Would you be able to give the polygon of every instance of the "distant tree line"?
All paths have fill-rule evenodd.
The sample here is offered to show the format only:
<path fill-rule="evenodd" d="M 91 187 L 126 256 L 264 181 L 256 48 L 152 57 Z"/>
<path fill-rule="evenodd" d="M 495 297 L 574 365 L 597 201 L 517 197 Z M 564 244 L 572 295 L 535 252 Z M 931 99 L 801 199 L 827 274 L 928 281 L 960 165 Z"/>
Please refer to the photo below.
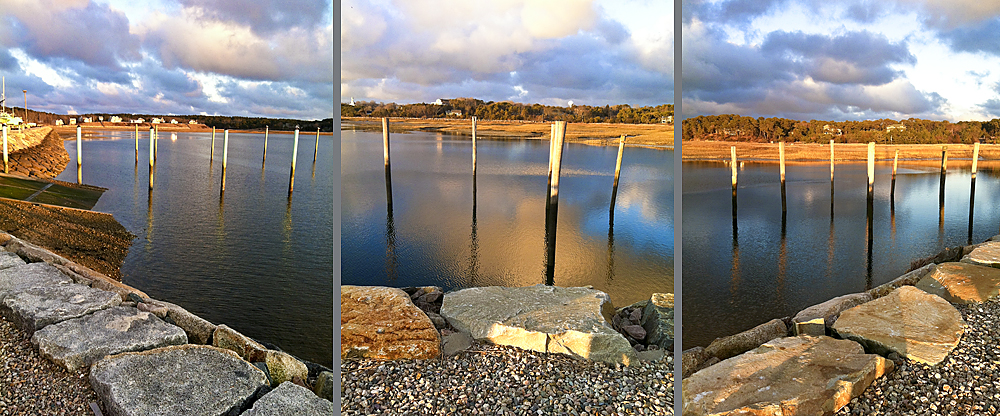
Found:
<path fill-rule="evenodd" d="M 282 130 L 293 131 L 297 125 L 302 131 L 316 131 L 317 127 L 324 132 L 333 132 L 333 117 L 321 120 L 298 120 L 294 119 L 229 116 L 178 115 L 163 115 L 116 113 L 92 113 L 73 115 L 61 115 L 29 109 L 27 122 L 49 125 L 53 125 L 58 118 L 66 122 L 71 118 L 75 118 L 79 121 L 85 117 L 91 117 L 94 122 L 98 122 L 99 117 L 103 117 L 104 122 L 108 122 L 112 116 L 121 117 L 123 122 L 128 123 L 133 119 L 144 118 L 148 124 L 153 117 L 165 119 L 169 124 L 170 119 L 175 119 L 181 124 L 186 124 L 191 120 L 219 129 L 262 130 L 267 126 L 272 130 Z M 7 107 L 7 111 L 12 114 L 23 118 L 25 113 L 23 107 Z"/>
<path fill-rule="evenodd" d="M 764 142 L 827 142 L 832 139 L 838 142 L 919 144 L 938 143 L 972 143 L 978 140 L 994 142 L 1000 133 L 1000 118 L 984 122 L 972 121 L 963 121 L 955 123 L 911 118 L 899 121 L 888 119 L 853 121 L 828 121 L 816 120 L 804 121 L 780 118 L 751 117 L 728 114 L 692 117 L 684 119 L 682 125 L 682 140 L 702 140 Z"/>
<path fill-rule="evenodd" d="M 653 106 L 633 107 L 627 104 L 598 106 L 578 105 L 563 107 L 534 104 L 515 103 L 508 101 L 495 102 L 469 98 L 456 98 L 442 101 L 440 105 L 431 103 L 405 104 L 366 102 L 357 102 L 353 105 L 342 103 L 341 108 L 343 117 L 393 117 L 416 118 L 444 118 L 448 117 L 469 118 L 473 116 L 485 120 L 514 120 L 543 122 L 558 121 L 598 123 L 656 124 L 673 115 L 673 104 Z"/>

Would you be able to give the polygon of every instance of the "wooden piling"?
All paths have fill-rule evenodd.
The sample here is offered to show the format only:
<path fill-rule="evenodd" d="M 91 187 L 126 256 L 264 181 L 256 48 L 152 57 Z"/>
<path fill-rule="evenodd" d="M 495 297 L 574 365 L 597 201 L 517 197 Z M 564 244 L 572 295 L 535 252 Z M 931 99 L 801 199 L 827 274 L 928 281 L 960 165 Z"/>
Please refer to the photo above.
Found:
<path fill-rule="evenodd" d="M 213 125 L 212 130 L 212 138 L 211 142 L 210 159 L 210 163 L 215 160 L 214 159 L 214 149 L 216 133 L 216 129 Z"/>
<path fill-rule="evenodd" d="M 947 146 L 942 146 L 942 154 L 941 171 L 941 175 L 945 175 L 947 168 Z"/>
<path fill-rule="evenodd" d="M 139 146 L 138 129 L 138 125 L 137 123 L 134 127 L 135 150 L 135 165 L 137 166 L 139 158 Z"/>
<path fill-rule="evenodd" d="M 149 189 L 152 190 L 153 188 L 153 181 L 154 159 L 154 132 L 152 127 L 150 127 L 149 132 L 149 185 Z"/>
<path fill-rule="evenodd" d="M 894 201 L 894 190 L 895 186 L 898 161 L 899 150 L 896 148 L 893 163 L 892 173 L 891 180 L 890 199 Z"/>
<path fill-rule="evenodd" d="M 314 156 L 313 161 L 314 165 L 317 160 L 318 149 L 318 145 L 320 136 L 320 129 L 321 128 L 317 127 L 315 144 L 314 151 Z"/>
<path fill-rule="evenodd" d="M 973 181 L 976 178 L 978 161 L 978 156 L 980 145 L 981 144 L 977 141 L 974 145 L 973 157 L 972 164 L 972 177 Z"/>
<path fill-rule="evenodd" d="M 262 169 L 263 169 L 266 163 L 266 155 L 268 136 L 269 130 L 269 126 L 265 126 L 265 132 L 263 149 L 262 164 Z"/>
<path fill-rule="evenodd" d="M 783 216 L 787 212 L 786 195 L 785 170 L 785 157 L 784 144 L 785 144 L 782 140 L 779 144 L 779 162 L 780 176 L 781 198 L 781 202 Z"/>
<path fill-rule="evenodd" d="M 834 180 L 834 141 L 832 138 L 830 141 L 830 164 L 831 184 Z"/>
<path fill-rule="evenodd" d="M 477 124 L 477 119 L 474 115 L 472 118 L 472 172 L 475 177 L 477 170 L 477 130 L 476 132 Z"/>
<path fill-rule="evenodd" d="M 620 174 L 621 162 L 622 162 L 624 145 L 625 145 L 626 135 L 621 135 L 620 140 L 617 158 L 614 178 L 613 185 L 613 191 L 612 193 L 610 210 L 613 211 L 614 209 L 617 193 Z"/>
<path fill-rule="evenodd" d="M 554 275 L 558 202 L 560 172 L 564 141 L 566 130 L 566 121 L 557 121 L 553 129 L 554 137 L 550 159 L 551 170 L 550 181 L 551 185 L 549 191 L 548 197 L 549 203 L 546 208 L 546 284 L 550 285 L 554 285 Z"/>
<path fill-rule="evenodd" d="M 78 170 L 77 168 L 78 178 L 78 184 L 82 184 L 82 149 L 81 145 L 82 141 L 82 131 L 81 126 L 78 125 L 76 131 L 76 142 L 77 158 L 77 162 Z"/>
<path fill-rule="evenodd" d="M 735 193 L 737 186 L 738 173 L 737 172 L 737 165 L 736 146 L 731 146 L 731 159 L 732 181 L 732 187 Z"/>
<path fill-rule="evenodd" d="M 8 128 L 5 124 L 2 129 L 3 129 L 2 133 L 3 139 L 3 152 L 4 172 L 5 174 L 9 173 L 8 152 L 8 139 L 7 141 L 8 133 Z"/>
<path fill-rule="evenodd" d="M 299 129 L 296 127 L 294 134 L 293 149 L 293 153 L 291 161 L 290 175 L 289 190 L 289 194 L 291 194 L 293 190 L 295 169 L 296 163 L 297 152 L 299 133 Z M 387 174 L 388 172 L 389 165 L 388 152 L 388 129 L 386 129 L 385 138 L 385 155 Z M 386 127 L 387 119 L 383 117 L 383 125 Z"/>
<path fill-rule="evenodd" d="M 875 155 L 875 142 L 869 142 L 868 147 L 868 191 L 869 193 L 873 191 L 874 177 Z"/>
<path fill-rule="evenodd" d="M 154 159 L 155 161 L 158 157 L 158 128 L 154 128 Z"/>
<path fill-rule="evenodd" d="M 226 185 L 226 177 L 228 154 L 228 128 L 224 132 L 223 162 L 222 167 L 221 190 L 220 192 L 224 192 Z"/>

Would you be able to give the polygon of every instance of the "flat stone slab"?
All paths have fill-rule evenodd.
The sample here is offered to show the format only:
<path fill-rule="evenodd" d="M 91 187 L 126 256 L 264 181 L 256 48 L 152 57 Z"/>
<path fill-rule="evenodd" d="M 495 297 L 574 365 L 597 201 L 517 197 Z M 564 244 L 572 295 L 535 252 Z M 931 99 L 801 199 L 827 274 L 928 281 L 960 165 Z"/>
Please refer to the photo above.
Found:
<path fill-rule="evenodd" d="M 568 288 L 538 285 L 526 287 L 481 287 L 465 289 L 445 294 L 440 313 L 458 330 L 469 333 L 473 338 L 487 340 L 496 344 L 507 345 L 540 352 L 559 353 L 597 361 L 629 364 L 637 361 L 637 356 L 627 340 L 610 326 L 606 318 L 613 310 L 607 293 L 588 288 L 578 287 Z"/>
<path fill-rule="evenodd" d="M 749 352 L 722 361 L 695 373 L 683 381 L 683 415 L 769 415 L 782 416 L 831 414 L 850 402 L 852 398 L 861 394 L 874 380 L 893 369 L 893 363 L 877 355 L 865 353 L 860 344 L 849 340 L 839 340 L 824 336 L 818 337 L 804 336 L 774 339 Z"/>
<path fill-rule="evenodd" d="M 867 293 L 855 293 L 837 297 L 809 307 L 797 313 L 793 319 L 793 324 L 808 322 L 818 318 L 823 319 L 823 324 L 828 327 L 832 327 L 835 322 L 843 311 L 872 300 L 873 296 Z"/>
<path fill-rule="evenodd" d="M 961 260 L 962 262 L 979 265 L 987 267 L 1000 268 L 1000 242 L 994 241 L 990 241 L 979 245 Z"/>
<path fill-rule="evenodd" d="M 386 360 L 405 359 L 427 359 L 437 357 L 440 353 L 440 336 L 433 323 L 427 315 L 413 304 L 409 295 L 400 289 L 374 286 L 357 286 L 343 285 L 341 289 L 341 338 L 342 358 L 365 358 Z"/>
<path fill-rule="evenodd" d="M 326 416 L 333 415 L 334 408 L 333 403 L 317 396 L 307 389 L 290 382 L 284 382 L 276 388 L 262 397 L 248 410 L 240 416 Z"/>
<path fill-rule="evenodd" d="M 119 305 L 122 301 L 118 294 L 77 284 L 64 284 L 66 285 L 32 287 L 12 294 L 0 302 L 0 313 L 30 335 L 45 326 Z"/>
<path fill-rule="evenodd" d="M 728 358 L 733 357 L 756 348 L 765 343 L 774 339 L 787 336 L 788 330 L 782 319 L 774 319 L 743 332 L 729 336 L 715 339 L 709 346 L 705 348 L 705 353 L 723 360 Z"/>
<path fill-rule="evenodd" d="M 917 283 L 916 287 L 928 292 L 939 296 L 950 302 L 963 304 L 984 302 L 1000 296 L 1000 269 L 961 262 L 940 263 L 936 268 Z"/>
<path fill-rule="evenodd" d="M 27 264 L 24 260 L 19 257 L 16 253 L 3 251 L 0 254 L 0 269 L 4 269 L 23 265 Z"/>
<path fill-rule="evenodd" d="M 959 311 L 952 305 L 940 297 L 923 291 L 913 286 L 902 286 L 886 296 L 845 311 L 834 325 L 833 329 L 842 337 L 854 340 L 864 345 L 867 351 L 885 355 L 895 351 L 902 356 L 926 364 L 935 365 L 944 359 L 958 344 L 964 331 L 964 322 Z"/>
<path fill-rule="evenodd" d="M 166 323 L 150 313 L 139 311 L 135 308 L 118 306 L 103 310 L 78 318 L 71 319 L 47 326 L 35 332 L 31 339 L 32 344 L 38 349 L 41 355 L 62 366 L 72 372 L 86 367 L 105 356 L 125 352 L 146 350 L 165 346 L 185 344 L 188 339 L 181 328 Z"/>
<path fill-rule="evenodd" d="M 0 269 L 0 300 L 4 299 L 11 294 L 27 288 L 41 286 L 49 286 L 73 283 L 72 279 L 58 270 L 53 266 L 46 263 L 30 263 L 27 264 Z"/>
<path fill-rule="evenodd" d="M 89 375 L 91 385 L 104 404 L 109 415 L 128 416 L 155 415 L 224 415 L 235 407 L 238 411 L 259 388 L 267 383 L 264 373 L 231 351 L 210 346 L 188 345 L 165 347 L 142 352 L 132 352 L 110 356 L 98 361 L 91 367 Z"/>

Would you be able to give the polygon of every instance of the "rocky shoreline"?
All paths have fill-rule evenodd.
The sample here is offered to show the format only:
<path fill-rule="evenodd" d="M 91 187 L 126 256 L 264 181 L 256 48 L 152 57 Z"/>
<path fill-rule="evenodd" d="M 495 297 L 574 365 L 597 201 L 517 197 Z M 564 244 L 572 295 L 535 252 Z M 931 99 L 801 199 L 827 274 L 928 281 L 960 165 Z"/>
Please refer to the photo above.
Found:
<path fill-rule="evenodd" d="M 341 286 L 341 314 L 342 375 L 341 410 L 343 414 L 673 414 L 672 346 L 673 342 L 673 302 L 670 294 L 652 294 L 651 299 L 614 310 L 606 294 L 591 288 L 566 288 L 540 285 L 520 288 L 480 287 L 445 292 L 435 287 L 396 288 Z"/>
<path fill-rule="evenodd" d="M 981 244 L 946 249 L 937 255 L 913 262 L 911 271 L 886 284 L 861 293 L 841 296 L 800 311 L 795 317 L 777 319 L 732 336 L 717 339 L 708 347 L 687 349 L 682 356 L 684 415 L 718 414 L 727 416 L 770 409 L 784 415 L 857 414 L 891 415 L 996 414 L 1000 406 L 1000 351 L 997 347 L 1000 317 L 1000 240 L 999 235 Z"/>

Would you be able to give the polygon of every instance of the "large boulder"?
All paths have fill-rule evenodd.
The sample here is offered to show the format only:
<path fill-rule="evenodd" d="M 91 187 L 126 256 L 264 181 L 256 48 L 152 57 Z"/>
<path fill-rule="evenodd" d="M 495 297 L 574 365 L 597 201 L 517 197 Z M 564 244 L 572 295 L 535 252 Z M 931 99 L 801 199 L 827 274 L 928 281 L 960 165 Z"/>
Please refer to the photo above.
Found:
<path fill-rule="evenodd" d="M 960 261 L 962 262 L 979 265 L 987 267 L 1000 268 L 1000 242 L 991 241 L 975 246 L 975 248 Z"/>
<path fill-rule="evenodd" d="M 784 337 L 788 334 L 788 329 L 782 320 L 778 319 L 773 320 L 757 326 L 749 330 L 730 336 L 715 339 L 709 346 L 705 348 L 705 353 L 723 360 L 738 355 L 755 348 L 767 342 L 776 338 Z"/>
<path fill-rule="evenodd" d="M 328 416 L 334 414 L 334 408 L 333 403 L 318 397 L 305 388 L 289 382 L 285 382 L 255 402 L 252 408 L 241 414 L 241 416 Z"/>
<path fill-rule="evenodd" d="M 841 337 L 854 340 L 864 345 L 867 351 L 884 355 L 894 352 L 915 361 L 935 365 L 944 359 L 958 344 L 964 331 L 964 322 L 959 311 L 953 306 L 939 296 L 933 295 L 911 286 L 904 286 L 883 297 L 843 312 L 833 328 Z"/>
<path fill-rule="evenodd" d="M 932 271 L 937 265 L 934 263 L 930 263 L 909 272 L 889 282 L 869 290 L 865 293 L 869 294 L 873 299 L 882 297 L 890 293 L 897 288 L 908 285 L 910 286 L 915 285 L 925 276 Z"/>
<path fill-rule="evenodd" d="M 248 362 L 264 362 L 267 354 L 267 348 L 255 341 L 236 331 L 224 324 L 219 324 L 212 335 L 212 345 L 216 347 L 228 349 L 235 352 Z"/>
<path fill-rule="evenodd" d="M 341 285 L 341 342 L 342 358 L 366 358 L 386 360 L 405 359 L 425 359 L 437 357 L 440 353 L 440 336 L 434 325 L 427 315 L 413 304 L 409 296 L 400 289 L 384 287 Z"/>
<path fill-rule="evenodd" d="M 185 344 L 187 340 L 185 333 L 181 328 L 166 323 L 150 313 L 139 311 L 135 308 L 119 306 L 101 310 L 85 316 L 64 321 L 47 326 L 35 332 L 31 339 L 32 344 L 38 348 L 40 354 L 72 372 L 85 367 L 104 356 L 126 352 L 146 350 L 165 346 Z"/>
<path fill-rule="evenodd" d="M 925 291 L 939 296 L 953 303 L 978 303 L 997 298 L 1000 293 L 1000 269 L 961 262 L 941 263 L 930 273 L 918 282 L 916 286 Z"/>
<path fill-rule="evenodd" d="M 228 350 L 208 346 L 192 345 L 182 345 L 109 356 L 95 363 L 90 370 L 90 382 L 94 390 L 105 406 L 109 415 L 123 416 L 170 415 L 222 415 L 245 408 L 245 403 L 267 382 L 264 373 Z"/>
<path fill-rule="evenodd" d="M 822 318 L 826 327 L 831 327 L 842 312 L 846 310 L 867 302 L 873 299 L 872 295 L 865 293 L 855 293 L 837 297 L 816 305 L 811 306 L 801 311 L 793 317 L 793 324 L 805 323 L 813 320 L 817 318 Z"/>
<path fill-rule="evenodd" d="M 185 332 L 190 342 L 195 344 L 208 345 L 212 345 L 212 338 L 217 326 L 199 316 L 194 314 L 175 304 L 158 300 L 148 299 L 143 304 L 143 309 L 155 314 L 156 316 L 182 328 Z"/>
<path fill-rule="evenodd" d="M 874 380 L 893 369 L 893 363 L 877 355 L 865 354 L 861 345 L 849 340 L 839 340 L 824 336 L 817 337 L 804 336 L 775 339 L 741 355 L 727 359 L 695 373 L 682 382 L 683 416 L 708 415 L 757 415 L 780 416 L 807 415 L 828 415 L 838 410 L 864 391 Z"/>
<path fill-rule="evenodd" d="M 116 306 L 121 303 L 120 297 L 115 293 L 92 288 L 77 284 L 67 284 L 63 285 L 32 287 L 13 294 L 4 299 L 0 304 L 0 312 L 7 319 L 15 324 L 29 335 L 47 325 L 86 315 L 96 311 Z"/>
<path fill-rule="evenodd" d="M 308 377 L 308 369 L 306 365 L 291 355 L 280 351 L 269 350 L 266 352 L 265 363 L 269 371 L 269 376 L 274 384 L 280 384 L 297 378 L 305 381 Z"/>
<path fill-rule="evenodd" d="M 2 251 L 0 254 L 0 269 L 6 269 L 6 268 L 24 265 L 27 263 L 22 259 L 15 253 L 11 252 Z"/>
<path fill-rule="evenodd" d="M 0 300 L 4 299 L 12 294 L 31 287 L 60 285 L 73 283 L 72 279 L 64 274 L 54 267 L 45 263 L 32 263 L 0 269 Z"/>
<path fill-rule="evenodd" d="M 526 287 L 481 287 L 465 289 L 446 294 L 440 312 L 456 330 L 469 333 L 473 338 L 540 352 L 559 353 L 597 361 L 628 364 L 636 361 L 637 356 L 627 340 L 609 325 L 607 318 L 613 311 L 608 295 L 602 291 L 581 287 L 561 287 L 539 285 Z"/>
<path fill-rule="evenodd" d="M 646 343 L 651 345 L 654 344 L 665 350 L 672 350 L 674 341 L 674 309 L 673 294 L 657 293 L 653 293 L 648 303 L 644 304 L 641 321 L 641 325 L 646 332 Z"/>

